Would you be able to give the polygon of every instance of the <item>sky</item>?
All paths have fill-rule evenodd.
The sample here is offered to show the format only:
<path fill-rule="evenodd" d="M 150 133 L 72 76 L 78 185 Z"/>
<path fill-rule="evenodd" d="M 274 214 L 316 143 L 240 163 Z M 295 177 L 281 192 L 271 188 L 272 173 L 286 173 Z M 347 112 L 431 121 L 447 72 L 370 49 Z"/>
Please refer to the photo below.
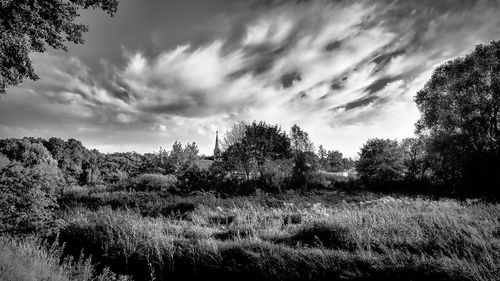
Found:
<path fill-rule="evenodd" d="M 8 88 L 6 94 L 0 98 L 0 137 L 47 137 L 76 138 L 86 146 L 103 152 L 134 151 L 142 153 L 156 151 L 161 147 L 169 149 L 176 140 L 183 143 L 196 142 L 202 153 L 209 155 L 213 152 L 216 130 L 222 135 L 237 121 L 263 120 L 288 131 L 293 124 L 297 124 L 308 133 L 315 145 L 338 151 L 355 158 L 361 145 L 371 137 L 398 139 L 413 136 L 415 123 L 420 117 L 413 98 L 431 76 L 433 69 L 444 62 L 472 51 L 477 44 L 484 44 L 500 39 L 500 0 L 309 0 L 121 0 L 118 12 L 113 18 L 98 10 L 83 11 L 78 21 L 90 25 L 83 45 L 69 45 L 69 52 L 52 50 L 31 55 L 39 81 L 26 80 L 21 86 Z"/>

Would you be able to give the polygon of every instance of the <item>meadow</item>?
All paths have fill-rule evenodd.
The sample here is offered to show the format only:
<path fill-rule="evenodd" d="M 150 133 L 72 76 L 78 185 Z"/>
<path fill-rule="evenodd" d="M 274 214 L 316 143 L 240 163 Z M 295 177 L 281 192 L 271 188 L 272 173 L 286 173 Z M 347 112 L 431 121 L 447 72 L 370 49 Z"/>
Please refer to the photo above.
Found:
<path fill-rule="evenodd" d="M 81 263 L 91 257 L 94 272 L 114 273 L 130 280 L 455 280 L 500 280 L 500 205 L 474 200 L 460 201 L 448 199 L 413 198 L 367 192 L 352 194 L 337 190 L 319 190 L 302 194 L 291 192 L 279 195 L 258 194 L 246 197 L 219 198 L 209 193 L 201 193 L 185 197 L 165 193 L 110 191 L 99 189 L 74 188 L 67 190 L 59 200 L 60 207 L 57 223 L 58 231 L 44 243 L 58 240 L 60 249 L 56 255 L 70 257 Z M 5 277 L 6 268 L 15 260 L 2 253 L 0 261 L 0 280 L 16 280 Z M 31 254 L 25 251 L 16 251 L 17 259 L 25 259 Z M 42 280 L 76 280 L 69 277 L 60 279 L 59 274 Z M 2 241 L 3 253 L 13 245 Z M 60 265 L 68 272 L 72 262 Z M 29 238 L 25 238 L 30 246 L 38 246 Z"/>

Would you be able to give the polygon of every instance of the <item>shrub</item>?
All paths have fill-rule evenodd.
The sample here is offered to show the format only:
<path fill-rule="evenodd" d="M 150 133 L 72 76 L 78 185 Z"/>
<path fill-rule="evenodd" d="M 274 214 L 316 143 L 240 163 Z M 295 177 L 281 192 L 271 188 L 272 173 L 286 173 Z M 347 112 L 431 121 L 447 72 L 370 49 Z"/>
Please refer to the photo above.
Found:
<path fill-rule="evenodd" d="M 20 164 L 15 164 L 0 170 L 0 233 L 5 232 L 13 234 L 21 234 L 35 232 L 46 231 L 53 220 L 53 209 L 57 206 L 56 201 L 56 194 L 58 187 L 59 181 L 58 177 L 41 165 L 34 166 L 30 168 L 21 166 Z"/>
<path fill-rule="evenodd" d="M 264 166 L 264 173 L 262 174 L 263 184 L 263 189 L 270 192 L 275 192 L 279 193 L 289 184 L 293 169 L 294 164 L 292 159 L 287 159 L 283 160 L 278 160 L 266 161 L 263 166 Z"/>
<path fill-rule="evenodd" d="M 130 180 L 128 188 L 139 191 L 168 191 L 174 188 L 177 184 L 177 178 L 173 175 L 151 174 L 141 174 L 136 177 Z"/>
<path fill-rule="evenodd" d="M 179 176 L 178 189 L 183 193 L 189 193 L 195 191 L 204 191 L 210 189 L 210 175 L 208 171 L 200 169 L 196 165 L 182 171 Z"/>
<path fill-rule="evenodd" d="M 343 227 L 337 224 L 321 221 L 319 222 L 313 222 L 302 227 L 289 238 L 288 242 L 292 244 L 297 244 L 315 247 L 322 247 L 330 249 L 336 249 L 353 251 L 356 246 L 355 241 L 347 227 Z"/>

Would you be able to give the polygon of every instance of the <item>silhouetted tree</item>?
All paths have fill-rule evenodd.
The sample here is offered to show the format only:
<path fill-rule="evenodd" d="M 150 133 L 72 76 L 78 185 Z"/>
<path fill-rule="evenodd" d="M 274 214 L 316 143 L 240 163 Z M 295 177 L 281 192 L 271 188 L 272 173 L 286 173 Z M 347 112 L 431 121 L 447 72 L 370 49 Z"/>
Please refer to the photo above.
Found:
<path fill-rule="evenodd" d="M 500 194 L 499 188 L 500 184 L 500 42 L 494 42 L 487 45 L 478 45 L 473 52 L 463 57 L 449 61 L 435 69 L 431 78 L 417 94 L 415 101 L 421 113 L 421 117 L 417 124 L 417 130 L 419 134 L 429 136 L 430 140 L 430 146 L 429 153 L 435 154 L 437 160 L 433 168 L 439 181 L 449 187 L 461 187 L 473 192 L 482 190 L 486 192 Z"/>
<path fill-rule="evenodd" d="M 417 138 L 407 138 L 402 140 L 400 144 L 403 151 L 403 161 L 406 168 L 406 179 L 412 182 L 417 182 L 426 180 L 430 179 L 431 158 L 429 156 L 427 152 L 428 141 L 425 137 L 421 136 Z"/>

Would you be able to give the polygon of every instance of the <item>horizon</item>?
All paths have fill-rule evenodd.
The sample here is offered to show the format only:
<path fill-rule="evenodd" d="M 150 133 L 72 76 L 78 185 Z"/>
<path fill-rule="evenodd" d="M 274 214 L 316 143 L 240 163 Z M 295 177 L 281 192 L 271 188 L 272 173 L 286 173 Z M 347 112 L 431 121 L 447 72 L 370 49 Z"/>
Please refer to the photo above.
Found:
<path fill-rule="evenodd" d="M 433 69 L 449 60 L 470 53 L 477 44 L 484 44 L 500 39 L 499 1 L 421 1 L 414 3 L 407 1 L 310 1 L 306 2 L 254 0 L 250 1 L 210 0 L 205 1 L 185 0 L 136 2 L 131 0 L 122 0 L 116 15 L 112 18 L 97 10 L 82 11 L 80 22 L 90 25 L 84 45 L 69 45 L 69 52 L 49 50 L 46 54 L 31 54 L 39 81 L 26 80 L 21 86 L 7 88 L 7 94 L 0 98 L 0 138 L 21 137 L 54 137 L 78 139 L 86 147 L 105 153 L 134 151 L 144 153 L 157 151 L 161 146 L 169 151 L 174 141 L 197 143 L 201 154 L 212 155 L 217 130 L 221 139 L 235 121 L 263 121 L 281 126 L 287 133 L 294 123 L 308 133 L 316 148 L 322 145 L 329 150 L 339 150 L 346 157 L 356 157 L 361 145 L 371 138 L 401 139 L 412 136 L 419 113 L 412 99 L 431 76 Z"/>

